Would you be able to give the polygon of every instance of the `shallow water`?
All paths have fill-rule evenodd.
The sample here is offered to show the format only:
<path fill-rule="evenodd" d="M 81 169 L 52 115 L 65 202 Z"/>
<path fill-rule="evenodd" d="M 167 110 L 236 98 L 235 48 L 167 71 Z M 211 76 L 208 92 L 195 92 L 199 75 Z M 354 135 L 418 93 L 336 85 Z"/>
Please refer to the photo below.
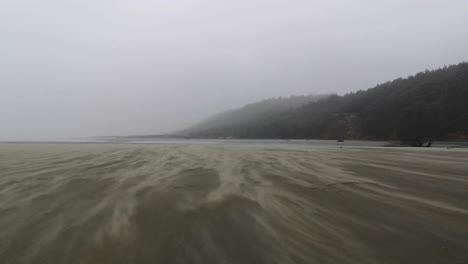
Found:
<path fill-rule="evenodd" d="M 392 148 L 340 148 L 333 146 L 316 148 L 289 145 L 163 144 L 155 145 L 75 144 L 0 144 L 0 263 L 100 263 L 419 263 L 468 263 L 468 150 Z"/>

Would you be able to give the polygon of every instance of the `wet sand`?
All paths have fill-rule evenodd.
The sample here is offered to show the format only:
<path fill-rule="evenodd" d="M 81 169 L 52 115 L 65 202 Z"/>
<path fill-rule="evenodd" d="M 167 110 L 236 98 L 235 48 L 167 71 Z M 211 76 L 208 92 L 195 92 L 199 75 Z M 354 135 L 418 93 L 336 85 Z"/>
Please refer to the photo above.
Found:
<path fill-rule="evenodd" d="M 289 146 L 209 145 L 164 144 L 160 145 L 66 144 L 0 144 L 0 263 L 10 264 L 23 263 L 91 263 L 95 264 L 142 263 L 384 263 L 468 263 L 468 149 L 353 148 Z"/>

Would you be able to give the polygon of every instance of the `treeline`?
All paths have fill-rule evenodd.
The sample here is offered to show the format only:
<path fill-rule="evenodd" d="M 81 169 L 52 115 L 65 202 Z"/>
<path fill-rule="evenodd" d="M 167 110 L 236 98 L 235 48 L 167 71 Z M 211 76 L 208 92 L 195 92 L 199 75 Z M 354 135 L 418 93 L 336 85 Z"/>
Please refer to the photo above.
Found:
<path fill-rule="evenodd" d="M 247 111 L 250 107 L 257 104 L 262 105 L 265 101 L 250 105 L 219 116 L 198 125 L 196 129 L 187 132 L 190 137 L 215 138 L 269 138 L 292 139 L 335 139 L 339 137 L 358 139 L 397 139 L 410 142 L 426 138 L 439 139 L 468 139 L 468 63 L 461 63 L 435 70 L 422 72 L 407 78 L 401 78 L 378 85 L 373 88 L 347 94 L 342 96 L 333 95 L 295 107 L 288 106 L 276 111 L 259 111 L 263 114 Z M 234 122 L 225 122 L 225 118 L 232 114 Z M 241 111 L 242 115 L 235 115 Z"/>

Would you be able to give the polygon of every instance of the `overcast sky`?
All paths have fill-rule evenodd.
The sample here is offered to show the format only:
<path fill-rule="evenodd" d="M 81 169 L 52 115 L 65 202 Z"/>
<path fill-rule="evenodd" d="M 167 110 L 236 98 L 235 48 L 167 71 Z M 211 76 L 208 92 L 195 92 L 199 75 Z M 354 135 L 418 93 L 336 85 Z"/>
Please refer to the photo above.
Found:
<path fill-rule="evenodd" d="M 184 127 L 211 114 L 261 99 L 277 96 L 354 91 L 368 88 L 382 82 L 409 75 L 424 70 L 468 60 L 468 0 L 322 0 L 318 1 L 232 0 L 130 0 L 0 0 L 0 140 L 51 139 L 69 137 L 163 133 Z"/>

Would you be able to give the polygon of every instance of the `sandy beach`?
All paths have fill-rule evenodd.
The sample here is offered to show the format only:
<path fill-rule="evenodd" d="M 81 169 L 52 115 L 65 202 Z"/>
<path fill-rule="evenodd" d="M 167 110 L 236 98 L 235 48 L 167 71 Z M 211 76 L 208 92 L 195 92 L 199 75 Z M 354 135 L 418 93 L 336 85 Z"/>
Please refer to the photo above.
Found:
<path fill-rule="evenodd" d="M 117 264 L 172 263 L 428 263 L 468 263 L 468 149 L 365 148 L 258 145 L 188 144 L 0 144 L 0 264 L 32 263 L 62 264 L 67 263 Z"/>

